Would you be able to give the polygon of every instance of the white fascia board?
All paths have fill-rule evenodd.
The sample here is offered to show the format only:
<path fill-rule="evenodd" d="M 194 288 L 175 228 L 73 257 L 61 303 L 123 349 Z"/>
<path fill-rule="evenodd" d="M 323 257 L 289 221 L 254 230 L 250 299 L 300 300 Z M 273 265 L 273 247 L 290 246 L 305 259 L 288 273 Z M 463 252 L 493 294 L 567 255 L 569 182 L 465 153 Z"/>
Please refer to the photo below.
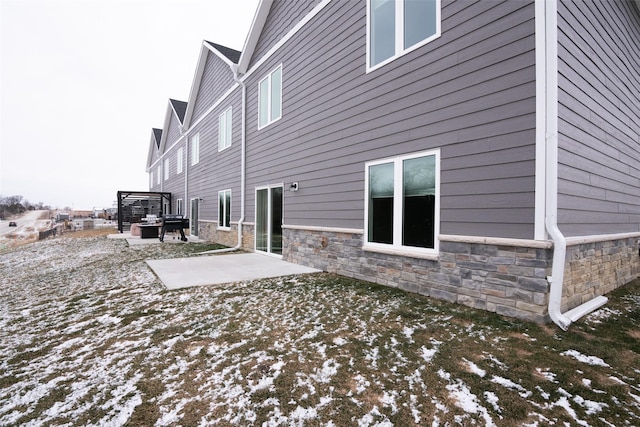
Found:
<path fill-rule="evenodd" d="M 185 114 L 183 125 L 184 130 L 189 128 L 189 127 L 195 105 L 196 98 L 204 71 L 208 54 L 210 51 L 209 47 L 205 46 L 207 43 L 203 40 L 200 53 L 198 60 L 194 77 L 187 102 L 187 107 Z"/>
<path fill-rule="evenodd" d="M 300 21 L 281 39 L 264 55 L 256 62 L 250 70 L 246 70 L 246 66 L 248 66 L 249 57 L 246 64 L 242 64 L 242 56 L 241 59 L 241 64 L 239 68 L 241 74 L 244 74 L 241 79 L 243 81 L 247 78 L 266 61 L 272 56 L 286 43 L 292 38 L 309 22 L 325 8 L 333 0 L 323 0 L 310 12 Z M 256 48 L 254 44 L 253 49 Z M 259 33 L 258 35 L 255 37 L 259 37 Z"/>
<path fill-rule="evenodd" d="M 269 13 L 273 0 L 260 0 L 247 37 L 241 53 L 240 59 L 238 62 L 238 72 L 243 75 L 247 70 L 252 57 L 255 51 L 256 46 Z"/>
<path fill-rule="evenodd" d="M 168 133 L 171 116 L 172 112 L 175 114 L 172 106 L 170 101 L 167 101 L 168 105 L 166 111 L 162 134 L 160 143 L 158 151 L 159 151 L 159 156 L 162 157 L 164 153 L 164 148 L 166 144 L 166 141 Z"/>
<path fill-rule="evenodd" d="M 154 150 L 155 149 L 157 149 L 153 129 L 152 130 L 152 134 L 150 140 L 148 153 L 147 164 L 147 172 L 149 171 L 152 166 L 152 161 Z"/>

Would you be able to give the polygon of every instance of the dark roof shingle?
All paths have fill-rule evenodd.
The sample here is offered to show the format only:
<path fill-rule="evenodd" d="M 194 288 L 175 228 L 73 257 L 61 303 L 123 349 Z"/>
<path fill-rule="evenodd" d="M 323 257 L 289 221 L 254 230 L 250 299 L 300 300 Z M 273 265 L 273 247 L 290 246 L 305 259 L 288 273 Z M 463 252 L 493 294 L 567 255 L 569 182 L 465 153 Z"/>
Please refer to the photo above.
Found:
<path fill-rule="evenodd" d="M 176 113 L 181 124 L 184 124 L 184 119 L 186 111 L 187 106 L 187 102 L 180 101 L 172 99 L 169 99 L 172 105 L 174 110 Z"/>
<path fill-rule="evenodd" d="M 209 41 L 205 41 L 217 50 L 235 64 L 237 64 L 240 58 L 241 52 L 235 50 L 215 43 Z"/>
<path fill-rule="evenodd" d="M 152 128 L 153 133 L 155 141 L 157 148 L 159 148 L 162 134 L 162 129 Z"/>

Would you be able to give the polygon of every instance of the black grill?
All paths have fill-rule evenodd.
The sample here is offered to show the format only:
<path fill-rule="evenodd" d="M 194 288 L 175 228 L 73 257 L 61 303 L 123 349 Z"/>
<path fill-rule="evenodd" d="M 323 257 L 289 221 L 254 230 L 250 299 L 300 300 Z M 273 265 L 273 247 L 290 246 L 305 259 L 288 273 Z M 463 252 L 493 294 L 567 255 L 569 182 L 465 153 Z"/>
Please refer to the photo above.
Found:
<path fill-rule="evenodd" d="M 164 239 L 165 232 L 170 231 L 180 231 L 180 236 L 182 241 L 187 241 L 183 229 L 189 229 L 189 219 L 184 219 L 182 215 L 171 214 L 167 214 L 162 217 L 162 226 L 161 230 L 160 241 L 163 241 Z"/>
<path fill-rule="evenodd" d="M 189 219 L 184 219 L 182 215 L 168 214 L 162 217 L 162 223 L 164 231 L 177 231 L 189 228 Z"/>

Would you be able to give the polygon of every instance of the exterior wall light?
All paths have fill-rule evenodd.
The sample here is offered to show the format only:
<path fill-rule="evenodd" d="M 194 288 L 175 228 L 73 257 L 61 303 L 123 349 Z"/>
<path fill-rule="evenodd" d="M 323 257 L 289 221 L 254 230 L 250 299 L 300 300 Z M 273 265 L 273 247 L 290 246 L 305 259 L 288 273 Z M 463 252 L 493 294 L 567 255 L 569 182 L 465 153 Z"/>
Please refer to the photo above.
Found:
<path fill-rule="evenodd" d="M 298 191 L 299 187 L 299 186 L 298 182 L 294 182 L 290 184 L 289 190 L 290 192 L 294 192 Z"/>

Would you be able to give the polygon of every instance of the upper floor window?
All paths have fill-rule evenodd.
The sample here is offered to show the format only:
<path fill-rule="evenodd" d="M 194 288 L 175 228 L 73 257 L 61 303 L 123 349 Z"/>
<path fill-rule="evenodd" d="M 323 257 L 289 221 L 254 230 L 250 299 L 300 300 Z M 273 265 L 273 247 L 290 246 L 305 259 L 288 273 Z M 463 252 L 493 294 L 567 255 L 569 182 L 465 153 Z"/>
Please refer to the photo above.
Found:
<path fill-rule="evenodd" d="M 168 180 L 169 179 L 170 171 L 170 162 L 168 158 L 164 160 L 164 180 Z"/>
<path fill-rule="evenodd" d="M 231 146 L 232 138 L 232 107 L 230 107 L 222 113 L 219 117 L 219 127 L 218 150 L 221 151 Z"/>
<path fill-rule="evenodd" d="M 183 172 L 183 166 L 184 158 L 183 151 L 183 147 L 179 147 L 177 151 L 176 168 L 177 166 L 177 174 L 179 174 Z"/>
<path fill-rule="evenodd" d="M 429 253 L 437 253 L 437 238 L 439 231 L 439 149 L 395 158 L 366 163 L 366 174 L 365 235 L 365 247 Z"/>
<path fill-rule="evenodd" d="M 150 171 L 149 174 L 149 186 L 150 188 L 153 187 L 153 171 Z"/>
<path fill-rule="evenodd" d="M 199 133 L 197 133 L 192 137 L 191 138 L 191 165 L 195 165 L 199 163 L 200 157 Z"/>
<path fill-rule="evenodd" d="M 161 182 L 161 167 L 162 166 L 158 165 L 156 171 L 156 184 L 158 184 L 158 186 Z"/>
<path fill-rule="evenodd" d="M 266 126 L 278 120 L 282 117 L 282 65 L 270 73 L 259 82 L 259 128 Z"/>
<path fill-rule="evenodd" d="M 368 55 L 367 66 L 370 71 L 390 62 L 399 57 L 439 37 L 440 33 L 440 0 L 368 0 L 367 8 L 368 18 L 367 24 L 368 36 Z"/>

